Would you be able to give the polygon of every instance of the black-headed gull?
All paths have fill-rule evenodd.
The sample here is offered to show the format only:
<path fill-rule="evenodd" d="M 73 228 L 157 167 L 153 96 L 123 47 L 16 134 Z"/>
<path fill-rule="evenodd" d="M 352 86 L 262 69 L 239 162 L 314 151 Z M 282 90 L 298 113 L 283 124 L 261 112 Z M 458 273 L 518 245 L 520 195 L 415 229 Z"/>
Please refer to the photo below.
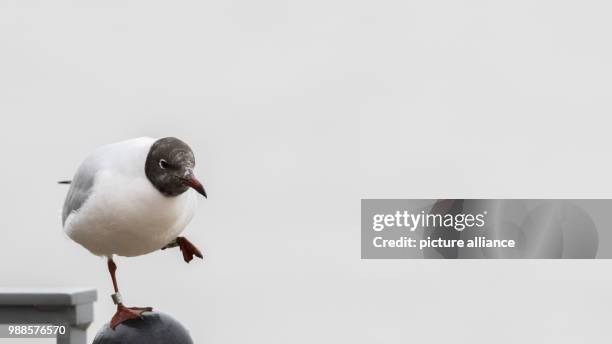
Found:
<path fill-rule="evenodd" d="M 180 246 L 185 262 L 190 262 L 194 256 L 202 258 L 201 252 L 184 237 L 179 236 L 195 214 L 197 200 L 196 191 L 206 198 L 206 193 L 202 185 L 195 177 L 193 171 L 195 164 L 194 154 L 188 145 L 179 139 L 170 137 L 158 139 L 145 137 L 128 140 L 100 147 L 84 160 L 70 183 L 70 187 L 63 208 L 62 218 L 64 230 L 70 238 L 96 255 L 106 257 L 115 292 L 112 296 L 118 310 L 110 321 L 113 329 L 123 321 L 140 317 L 143 311 L 152 311 L 151 307 L 127 307 L 123 304 L 115 276 L 116 266 L 113 255 L 132 257 L 171 247 Z"/>

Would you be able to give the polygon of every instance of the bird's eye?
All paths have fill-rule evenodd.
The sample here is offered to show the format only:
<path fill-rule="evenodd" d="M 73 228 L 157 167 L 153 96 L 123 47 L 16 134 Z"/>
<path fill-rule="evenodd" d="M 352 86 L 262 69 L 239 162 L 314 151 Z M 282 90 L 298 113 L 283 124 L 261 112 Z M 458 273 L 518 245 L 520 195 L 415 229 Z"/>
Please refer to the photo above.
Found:
<path fill-rule="evenodd" d="M 160 168 L 165 169 L 169 167 L 169 165 L 167 161 L 163 159 L 162 158 L 159 162 L 159 164 Z"/>

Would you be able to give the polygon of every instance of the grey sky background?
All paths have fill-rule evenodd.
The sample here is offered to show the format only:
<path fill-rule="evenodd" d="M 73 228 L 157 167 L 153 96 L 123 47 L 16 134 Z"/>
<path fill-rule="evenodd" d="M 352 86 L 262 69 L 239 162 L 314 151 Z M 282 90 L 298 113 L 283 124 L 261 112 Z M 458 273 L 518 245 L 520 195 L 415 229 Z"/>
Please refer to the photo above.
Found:
<path fill-rule="evenodd" d="M 360 257 L 359 198 L 445 197 L 540 198 L 608 198 L 612 195 L 609 126 L 611 81 L 610 5 L 605 2 L 525 1 L 495 4 L 484 1 L 263 1 L 184 2 L 128 1 L 55 2 L 17 1 L 0 3 L 0 96 L 2 171 L 0 200 L 2 237 L 1 286 L 92 286 L 100 293 L 90 337 L 112 316 L 111 285 L 104 262 L 64 237 L 59 214 L 67 188 L 55 182 L 70 177 L 85 155 L 99 145 L 138 136 L 178 136 L 194 148 L 198 173 L 209 193 L 185 234 L 205 252 L 207 262 L 184 263 L 176 249 L 118 261 L 118 279 L 128 305 L 152 306 L 177 318 L 188 327 L 197 343 L 404 343 L 408 341 L 435 343 L 543 342 L 550 343 L 601 342 L 608 337 L 612 263 L 603 261 L 361 261 Z"/>

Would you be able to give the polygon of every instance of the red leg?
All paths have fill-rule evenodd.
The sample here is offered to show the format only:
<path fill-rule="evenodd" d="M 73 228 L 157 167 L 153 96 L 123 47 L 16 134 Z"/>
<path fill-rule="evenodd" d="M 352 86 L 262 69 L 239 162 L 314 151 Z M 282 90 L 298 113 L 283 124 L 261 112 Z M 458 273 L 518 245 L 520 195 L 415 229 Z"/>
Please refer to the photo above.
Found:
<path fill-rule="evenodd" d="M 179 246 L 183 256 L 184 260 L 188 263 L 192 260 L 195 255 L 203 260 L 203 256 L 200 250 L 196 247 L 188 240 L 184 237 L 177 237 L 174 241 L 163 247 L 162 250 L 174 247 Z"/>
<path fill-rule="evenodd" d="M 185 262 L 189 263 L 193 258 L 195 256 L 200 257 L 198 258 L 203 259 L 203 256 L 200 250 L 196 247 L 188 240 L 184 237 L 177 237 L 177 242 L 183 255 Z"/>
<path fill-rule="evenodd" d="M 116 278 L 116 273 L 117 267 L 112 258 L 108 258 L 108 267 L 111 277 L 115 293 L 113 298 L 117 306 L 117 310 L 113 317 L 112 317 L 110 326 L 114 330 L 118 325 L 127 320 L 141 318 L 143 312 L 148 311 L 152 311 L 152 307 L 126 307 L 124 306 L 120 297 L 119 290 Z"/>

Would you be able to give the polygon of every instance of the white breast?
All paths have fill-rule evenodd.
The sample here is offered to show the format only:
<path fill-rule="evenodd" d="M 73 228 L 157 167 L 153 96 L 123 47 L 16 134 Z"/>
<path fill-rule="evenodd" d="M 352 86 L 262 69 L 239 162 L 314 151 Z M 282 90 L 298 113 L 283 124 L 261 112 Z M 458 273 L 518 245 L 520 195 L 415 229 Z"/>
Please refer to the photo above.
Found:
<path fill-rule="evenodd" d="M 114 254 L 124 256 L 136 256 L 149 253 L 161 248 L 177 237 L 191 220 L 195 212 L 197 201 L 196 192 L 190 189 L 177 197 L 165 197 L 149 182 L 144 173 L 144 165 L 152 139 L 128 146 L 107 148 L 97 152 L 97 159 L 105 159 L 95 174 L 95 181 L 90 196 L 79 210 L 69 215 L 66 220 L 64 228 L 69 237 L 97 255 L 110 256 Z"/>

